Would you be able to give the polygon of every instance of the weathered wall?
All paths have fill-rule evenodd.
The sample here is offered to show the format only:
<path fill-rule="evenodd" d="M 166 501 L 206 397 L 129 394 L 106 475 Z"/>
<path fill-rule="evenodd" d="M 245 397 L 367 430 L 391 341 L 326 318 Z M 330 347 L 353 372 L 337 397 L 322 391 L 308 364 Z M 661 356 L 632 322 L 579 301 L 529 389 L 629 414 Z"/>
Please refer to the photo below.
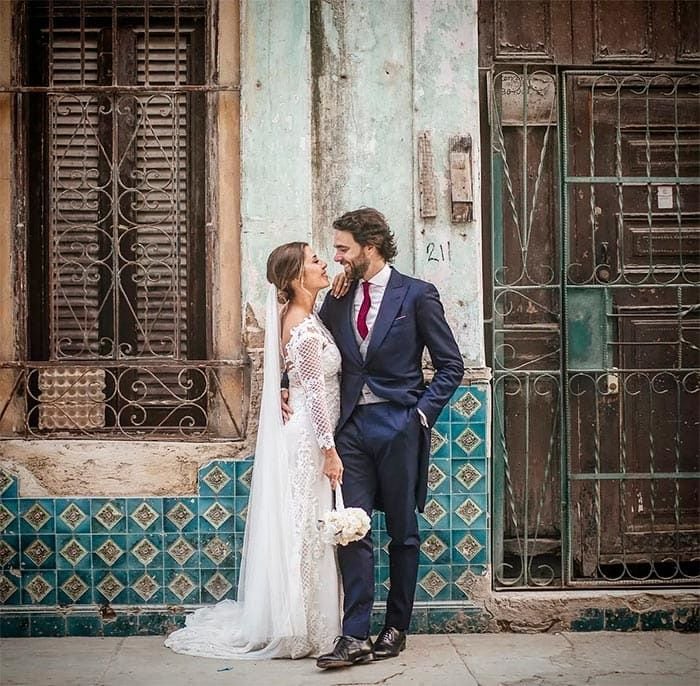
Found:
<path fill-rule="evenodd" d="M 432 0 L 380 3 L 363 0 L 313 0 L 284 3 L 247 2 L 244 21 L 243 56 L 243 244 L 244 297 L 259 318 L 264 287 L 264 261 L 271 247 L 288 240 L 310 239 L 321 256 L 333 258 L 331 221 L 344 211 L 366 204 L 383 210 L 396 234 L 399 250 L 396 267 L 432 281 L 438 285 L 468 367 L 484 367 L 480 256 L 479 203 L 474 203 L 474 220 L 465 224 L 451 223 L 448 143 L 450 136 L 471 134 L 473 144 L 474 195 L 478 198 L 479 180 L 476 2 Z M 438 208 L 436 218 L 421 219 L 418 192 L 417 139 L 421 131 L 429 131 L 433 140 Z"/>
<path fill-rule="evenodd" d="M 309 13 L 307 0 L 244 0 L 242 9 L 241 40 L 242 79 L 241 86 L 242 111 L 241 118 L 242 159 L 241 200 L 243 302 L 252 304 L 256 318 L 265 321 L 260 315 L 266 288 L 265 269 L 266 257 L 274 246 L 289 241 L 311 239 L 310 104 L 309 81 Z"/>

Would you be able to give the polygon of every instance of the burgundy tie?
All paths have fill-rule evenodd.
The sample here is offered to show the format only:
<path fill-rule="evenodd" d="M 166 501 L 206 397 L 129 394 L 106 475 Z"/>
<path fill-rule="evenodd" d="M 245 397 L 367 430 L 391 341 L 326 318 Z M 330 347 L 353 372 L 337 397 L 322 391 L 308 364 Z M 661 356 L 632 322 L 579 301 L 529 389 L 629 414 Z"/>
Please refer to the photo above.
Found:
<path fill-rule="evenodd" d="M 362 285 L 363 287 L 363 300 L 360 307 L 357 320 L 357 330 L 363 340 L 368 336 L 367 316 L 371 305 L 371 300 L 369 291 L 370 285 L 370 281 L 364 281 Z"/>

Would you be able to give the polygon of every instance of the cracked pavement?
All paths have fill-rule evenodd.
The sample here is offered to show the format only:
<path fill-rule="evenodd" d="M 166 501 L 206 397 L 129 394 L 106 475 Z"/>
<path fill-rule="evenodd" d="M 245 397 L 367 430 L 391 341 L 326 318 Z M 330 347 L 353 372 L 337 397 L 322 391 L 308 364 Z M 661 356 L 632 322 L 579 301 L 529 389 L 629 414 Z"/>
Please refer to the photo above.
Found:
<path fill-rule="evenodd" d="M 610 632 L 522 634 L 461 634 L 411 635 L 405 652 L 396 658 L 345 669 L 320 671 L 311 659 L 296 660 L 248 661 L 214 660 L 178 655 L 163 647 L 161 637 L 98 638 L 94 637 L 4 639 L 0 644 L 0 685 L 5 686 L 196 686 L 202 685 L 289 686 L 424 686 L 700 686 L 700 635 L 661 631 L 618 633 Z"/>

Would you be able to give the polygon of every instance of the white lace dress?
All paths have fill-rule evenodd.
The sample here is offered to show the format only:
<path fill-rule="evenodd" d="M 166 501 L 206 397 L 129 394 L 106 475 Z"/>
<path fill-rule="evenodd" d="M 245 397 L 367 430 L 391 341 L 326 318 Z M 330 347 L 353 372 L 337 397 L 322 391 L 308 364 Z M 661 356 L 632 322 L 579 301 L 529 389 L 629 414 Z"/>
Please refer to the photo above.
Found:
<path fill-rule="evenodd" d="M 206 657 L 249 659 L 300 657 L 319 654 L 332 648 L 333 639 L 340 633 L 341 601 L 339 577 L 334 547 L 321 541 L 318 528 L 319 517 L 332 507 L 330 483 L 322 473 L 323 457 L 320 449 L 334 446 L 333 434 L 339 415 L 340 396 L 339 379 L 341 361 L 340 354 L 330 334 L 316 315 L 312 314 L 294 328 L 284 351 L 289 378 L 290 403 L 294 410 L 292 417 L 279 431 L 286 449 L 281 451 L 288 462 L 279 502 L 266 500 L 263 491 L 267 485 L 256 481 L 256 469 L 254 465 L 246 532 L 246 573 L 236 601 L 225 600 L 212 607 L 201 608 L 187 618 L 185 627 L 172 633 L 164 644 L 177 652 Z M 259 431 L 267 430 L 261 423 Z M 279 511 L 269 513 L 271 507 Z"/>

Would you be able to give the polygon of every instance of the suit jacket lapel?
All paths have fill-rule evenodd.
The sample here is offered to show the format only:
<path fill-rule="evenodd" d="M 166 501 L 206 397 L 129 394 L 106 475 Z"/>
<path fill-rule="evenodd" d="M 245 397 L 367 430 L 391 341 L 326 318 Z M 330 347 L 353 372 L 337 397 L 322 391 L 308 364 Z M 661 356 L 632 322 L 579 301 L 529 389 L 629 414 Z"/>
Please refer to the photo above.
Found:
<path fill-rule="evenodd" d="M 369 345 L 367 350 L 366 359 L 369 359 L 380 346 L 393 322 L 406 294 L 407 290 L 403 276 L 397 271 L 392 268 L 392 272 L 383 297 L 373 328 Z"/>

